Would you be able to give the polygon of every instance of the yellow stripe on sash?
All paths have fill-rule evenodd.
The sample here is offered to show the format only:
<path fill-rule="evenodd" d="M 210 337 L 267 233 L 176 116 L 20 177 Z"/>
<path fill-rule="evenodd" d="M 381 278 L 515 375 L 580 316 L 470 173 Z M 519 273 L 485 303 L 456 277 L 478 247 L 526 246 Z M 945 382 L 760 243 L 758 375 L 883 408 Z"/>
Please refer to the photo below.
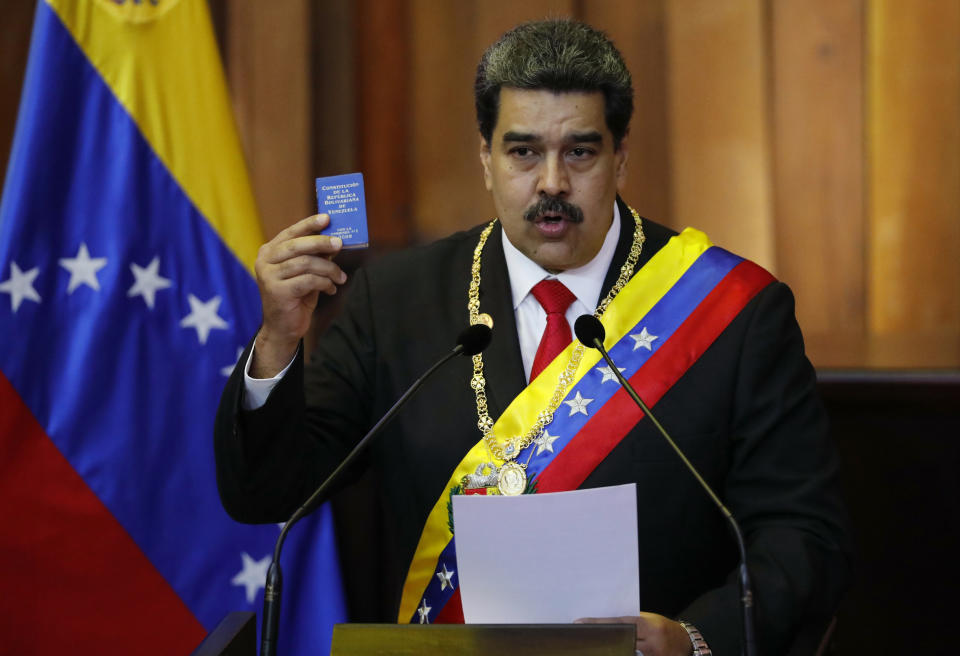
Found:
<path fill-rule="evenodd" d="M 688 227 L 680 234 L 674 237 L 637 272 L 608 307 L 602 319 L 606 334 L 604 346 L 608 349 L 625 337 L 674 285 L 687 270 L 712 244 L 704 233 Z M 495 460 L 481 438 L 458 465 L 428 516 L 405 582 L 397 622 L 407 623 L 416 610 L 423 592 L 433 577 L 438 557 L 450 540 L 447 505 L 450 488 L 460 484 L 463 477 L 474 472 L 479 463 Z M 547 405 L 554 392 L 557 380 L 568 364 L 575 341 L 516 397 L 494 425 L 494 433 L 499 436 L 522 435 L 535 423 L 537 416 Z M 601 357 L 597 350 L 586 349 L 571 387 L 596 365 Z"/>
<path fill-rule="evenodd" d="M 251 273 L 262 233 L 230 106 L 205 0 L 165 0 L 156 6 L 149 2 L 117 4 L 111 0 L 46 0 L 138 126 L 142 134 L 187 196 Z"/>

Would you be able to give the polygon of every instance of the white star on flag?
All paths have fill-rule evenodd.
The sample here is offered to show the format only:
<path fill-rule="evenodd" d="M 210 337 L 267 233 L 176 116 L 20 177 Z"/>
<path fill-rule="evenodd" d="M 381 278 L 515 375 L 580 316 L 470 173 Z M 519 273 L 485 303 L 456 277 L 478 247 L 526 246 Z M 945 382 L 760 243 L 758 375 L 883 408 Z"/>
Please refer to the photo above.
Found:
<path fill-rule="evenodd" d="M 33 301 L 39 303 L 41 298 L 33 286 L 33 282 L 37 276 L 40 268 L 36 267 L 26 272 L 24 272 L 20 269 L 15 261 L 11 261 L 10 270 L 10 278 L 0 284 L 0 292 L 6 293 L 11 295 L 11 303 L 12 311 L 16 312 L 24 299 Z"/>
<path fill-rule="evenodd" d="M 241 345 L 237 350 L 236 356 L 233 363 L 225 366 L 220 370 L 222 375 L 229 377 L 232 373 L 237 364 L 242 353 L 244 349 Z"/>
<path fill-rule="evenodd" d="M 192 308 L 190 314 L 183 318 L 180 323 L 181 328 L 192 327 L 196 329 L 199 342 L 205 344 L 211 329 L 224 329 L 228 328 L 228 323 L 216 313 L 222 300 L 220 296 L 216 296 L 205 303 L 190 293 L 187 300 Z"/>
<path fill-rule="evenodd" d="M 649 351 L 652 351 L 651 343 L 659 337 L 657 336 L 649 334 L 645 326 L 642 329 L 640 334 L 632 334 L 629 336 L 635 340 L 635 344 L 633 348 L 634 351 L 641 347 L 645 348 Z"/>
<path fill-rule="evenodd" d="M 271 555 L 269 554 L 259 560 L 255 560 L 248 553 L 244 552 L 241 554 L 242 560 L 242 569 L 231 581 L 232 585 L 245 587 L 246 599 L 248 603 L 253 603 L 259 590 L 264 587 L 266 575 L 271 562 Z"/>
<path fill-rule="evenodd" d="M 578 390 L 574 399 L 562 402 L 569 406 L 570 408 L 569 416 L 579 413 L 586 415 L 588 415 L 587 409 L 587 405 L 595 399 L 590 399 L 582 397 L 580 391 Z"/>
<path fill-rule="evenodd" d="M 558 436 L 551 436 L 546 429 L 545 429 L 541 435 L 534 440 L 534 441 L 538 448 L 537 449 L 536 455 L 539 455 L 546 451 L 553 453 L 552 443 L 560 437 Z"/>
<path fill-rule="evenodd" d="M 127 293 L 127 297 L 141 296 L 149 308 L 153 309 L 157 290 L 171 287 L 171 281 L 158 275 L 159 256 L 155 256 L 147 267 L 141 267 L 134 263 L 129 266 L 135 278 L 135 282 Z"/>
<path fill-rule="evenodd" d="M 445 590 L 448 587 L 453 588 L 452 578 L 456 571 L 448 571 L 444 563 L 441 571 L 439 571 L 435 574 L 441 582 L 441 591 Z"/>
<path fill-rule="evenodd" d="M 82 241 L 75 258 L 59 258 L 59 264 L 70 272 L 70 278 L 66 292 L 70 294 L 81 285 L 86 285 L 99 292 L 100 286 L 96 273 L 107 264 L 107 258 L 91 258 L 86 244 Z"/>
<path fill-rule="evenodd" d="M 603 367 L 598 367 L 597 370 L 601 373 L 603 377 L 601 381 L 601 385 L 602 384 L 609 381 L 617 381 L 616 376 L 613 371 L 610 367 L 605 366 Z M 626 369 L 617 367 L 618 371 L 622 373 Z"/>
<path fill-rule="evenodd" d="M 429 623 L 428 617 L 429 613 L 432 609 L 432 607 L 427 606 L 425 598 L 423 598 L 421 605 L 417 610 L 419 617 L 419 624 L 425 624 Z"/>

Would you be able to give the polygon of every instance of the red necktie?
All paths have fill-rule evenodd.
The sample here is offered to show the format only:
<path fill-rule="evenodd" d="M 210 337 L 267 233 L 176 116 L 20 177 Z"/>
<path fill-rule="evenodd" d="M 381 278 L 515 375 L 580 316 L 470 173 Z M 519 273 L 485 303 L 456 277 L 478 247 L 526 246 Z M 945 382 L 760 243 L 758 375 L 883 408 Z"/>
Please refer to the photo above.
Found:
<path fill-rule="evenodd" d="M 546 327 L 534 359 L 529 380 L 533 381 L 542 370 L 561 352 L 572 342 L 572 335 L 570 327 L 565 317 L 566 310 L 575 299 L 574 294 L 559 281 L 554 279 L 544 279 L 530 290 L 547 313 Z"/>

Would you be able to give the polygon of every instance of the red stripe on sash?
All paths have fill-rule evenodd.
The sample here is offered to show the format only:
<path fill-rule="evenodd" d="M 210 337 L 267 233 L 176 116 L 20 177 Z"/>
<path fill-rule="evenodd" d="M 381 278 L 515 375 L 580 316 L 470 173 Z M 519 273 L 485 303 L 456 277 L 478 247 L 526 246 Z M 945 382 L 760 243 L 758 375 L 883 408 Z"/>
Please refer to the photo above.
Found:
<path fill-rule="evenodd" d="M 437 624 L 464 624 L 464 618 L 460 590 L 459 585 L 454 591 L 452 595 L 447 602 L 436 616 L 432 623 Z"/>
<path fill-rule="evenodd" d="M 671 336 L 629 380 L 645 403 L 652 407 L 705 351 L 754 296 L 774 279 L 770 273 L 749 261 L 744 261 L 733 268 L 693 311 Z M 568 444 L 537 477 L 537 493 L 543 493 L 576 489 L 643 416 L 643 412 L 637 407 L 624 390 L 620 389 L 584 426 Z"/>
<path fill-rule="evenodd" d="M 94 653 L 189 654 L 203 638 L 206 631 L 138 547 L 54 445 L 4 375 L 0 374 L 0 451 L 4 456 L 0 465 L 0 493 L 4 525 L 0 545 L 0 558 L 6 564 L 0 613 L 4 619 L 3 652 L 25 654 Z"/>

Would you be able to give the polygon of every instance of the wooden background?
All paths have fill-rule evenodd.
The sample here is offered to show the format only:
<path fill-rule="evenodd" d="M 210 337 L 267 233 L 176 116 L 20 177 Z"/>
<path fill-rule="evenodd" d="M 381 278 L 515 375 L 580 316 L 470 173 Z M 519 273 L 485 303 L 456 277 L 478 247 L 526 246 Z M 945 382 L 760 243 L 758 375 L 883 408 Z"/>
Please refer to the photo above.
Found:
<path fill-rule="evenodd" d="M 690 225 L 706 230 L 715 242 L 760 262 L 793 287 L 812 359 L 819 368 L 957 368 L 960 363 L 960 0 L 361 0 L 210 1 L 267 236 L 314 210 L 313 177 L 362 169 L 365 173 L 374 252 L 432 239 L 490 218 L 494 210 L 481 181 L 471 87 L 476 63 L 485 46 L 518 21 L 547 16 L 575 16 L 608 31 L 621 49 L 634 76 L 637 110 L 631 125 L 628 202 L 649 218 L 680 228 Z M 5 1 L 0 31 L 0 161 L 6 162 L 34 5 L 31 0 Z"/>
<path fill-rule="evenodd" d="M 730 249 L 758 260 L 791 285 L 844 464 L 843 484 L 857 539 L 857 580 L 839 613 L 839 653 L 936 653 L 960 611 L 955 588 L 960 547 L 960 442 L 960 228 L 960 0 L 314 0 L 209 0 L 267 236 L 314 210 L 313 177 L 359 170 L 365 173 L 374 246 L 368 254 L 349 254 L 348 267 L 379 252 L 443 235 L 489 218 L 493 209 L 481 182 L 471 88 L 475 64 L 485 46 L 517 21 L 551 15 L 574 15 L 610 32 L 633 72 L 637 108 L 630 138 L 630 178 L 626 200 L 648 217 L 675 227 L 697 226 Z M 35 1 L 3 0 L 0 17 L 0 173 L 4 169 L 14 126 Z M 363 569 L 362 548 L 372 536 L 340 529 L 341 557 Z"/>

